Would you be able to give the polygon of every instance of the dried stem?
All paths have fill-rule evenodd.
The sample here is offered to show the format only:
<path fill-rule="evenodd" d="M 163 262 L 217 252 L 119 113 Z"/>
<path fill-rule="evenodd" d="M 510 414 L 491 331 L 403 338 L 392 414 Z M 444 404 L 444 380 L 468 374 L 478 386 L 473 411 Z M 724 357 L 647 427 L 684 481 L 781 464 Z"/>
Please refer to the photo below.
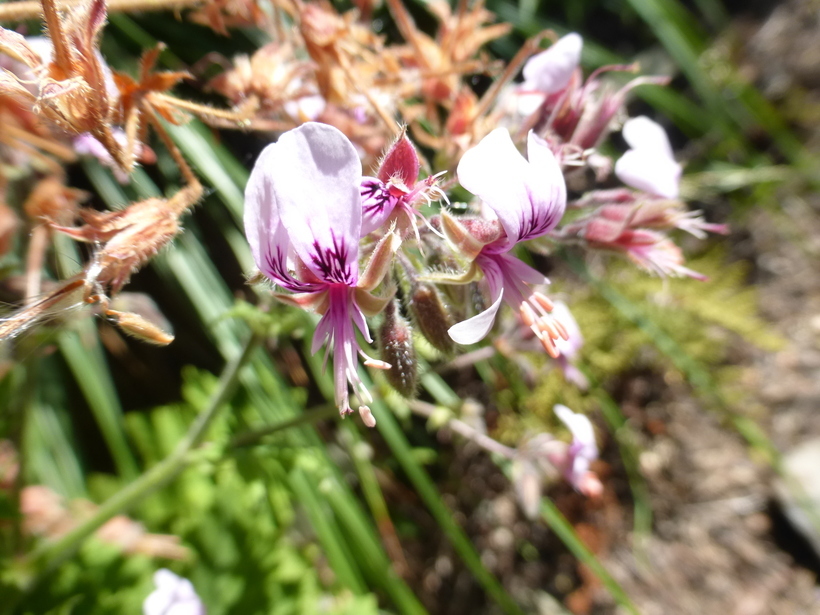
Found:
<path fill-rule="evenodd" d="M 503 74 L 497 79 L 494 82 L 481 98 L 475 110 L 475 117 L 482 117 L 496 100 L 502 88 L 514 78 L 528 58 L 538 49 L 541 42 L 547 35 L 546 31 L 529 38 L 508 64 Z"/>
<path fill-rule="evenodd" d="M 449 418 L 446 424 L 448 428 L 465 438 L 473 442 L 488 452 L 500 455 L 508 459 L 514 459 L 517 454 L 515 449 L 506 446 L 500 443 L 479 431 L 468 424 L 456 418 Z M 429 403 L 417 400 L 411 400 L 407 404 L 413 412 L 429 419 L 438 411 L 438 407 Z"/>
<path fill-rule="evenodd" d="M 12 125 L 8 124 L 3 126 L 4 137 L 15 139 L 58 157 L 67 162 L 74 162 L 77 157 L 75 152 L 71 149 L 53 140 L 42 137 Z"/>
<path fill-rule="evenodd" d="M 66 75 L 72 76 L 72 69 L 71 56 L 64 37 L 60 20 L 60 15 L 55 0 L 42 0 L 42 14 L 47 26 L 49 38 L 53 45 L 54 49 L 54 58 L 55 62 Z"/>
<path fill-rule="evenodd" d="M 108 0 L 107 9 L 109 13 L 116 12 L 165 11 L 199 7 L 204 4 L 206 0 Z M 36 0 L 25 0 L 17 2 L 11 2 L 0 4 L 0 22 L 13 22 L 36 19 L 43 17 L 44 11 L 40 1 Z M 65 8 L 80 4 L 84 0 L 63 0 L 60 5 Z M 44 2 L 53 3 L 53 0 L 44 0 Z"/>
<path fill-rule="evenodd" d="M 203 191 L 202 187 L 198 179 L 191 169 L 187 162 L 156 114 L 152 109 L 146 107 L 146 112 L 159 137 L 168 150 L 174 161 L 178 166 L 183 178 L 188 185 L 188 192 L 190 192 L 191 200 L 186 205 L 184 202 L 180 203 L 180 213 L 186 209 L 200 197 Z"/>
<path fill-rule="evenodd" d="M 25 300 L 27 304 L 40 294 L 41 286 L 41 276 L 50 234 L 49 227 L 45 224 L 40 224 L 33 229 L 30 240 L 26 260 L 26 287 Z"/>

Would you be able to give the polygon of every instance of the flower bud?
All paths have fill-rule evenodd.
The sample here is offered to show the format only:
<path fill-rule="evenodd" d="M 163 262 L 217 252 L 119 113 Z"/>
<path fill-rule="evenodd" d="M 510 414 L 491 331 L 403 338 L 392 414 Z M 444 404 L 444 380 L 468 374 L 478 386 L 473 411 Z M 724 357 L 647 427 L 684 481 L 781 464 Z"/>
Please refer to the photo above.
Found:
<path fill-rule="evenodd" d="M 466 258 L 471 261 L 477 257 L 485 245 L 493 242 L 501 236 L 501 226 L 497 220 L 484 220 L 476 218 L 464 218 L 458 219 L 443 211 L 440 218 L 443 232 L 452 245 Z"/>
<path fill-rule="evenodd" d="M 448 334 L 448 330 L 452 327 L 454 323 L 449 311 L 445 306 L 438 291 L 432 284 L 424 282 L 416 282 L 412 287 L 408 302 L 408 306 L 413 316 L 415 324 L 418 329 L 430 343 L 434 347 L 447 355 L 454 351 L 454 343 Z"/>
<path fill-rule="evenodd" d="M 385 320 L 379 331 L 379 340 L 382 358 L 392 366 L 384 372 L 388 381 L 393 388 L 402 395 L 407 398 L 415 397 L 417 388 L 417 365 L 412 337 L 412 331 L 408 323 L 399 313 L 397 302 L 393 300 L 384 309 Z"/>
<path fill-rule="evenodd" d="M 377 175 L 379 180 L 386 184 L 392 179 L 400 181 L 404 186 L 409 187 L 413 186 L 418 178 L 420 166 L 418 155 L 413 145 L 403 130 L 402 133 L 389 149 L 382 160 Z"/>

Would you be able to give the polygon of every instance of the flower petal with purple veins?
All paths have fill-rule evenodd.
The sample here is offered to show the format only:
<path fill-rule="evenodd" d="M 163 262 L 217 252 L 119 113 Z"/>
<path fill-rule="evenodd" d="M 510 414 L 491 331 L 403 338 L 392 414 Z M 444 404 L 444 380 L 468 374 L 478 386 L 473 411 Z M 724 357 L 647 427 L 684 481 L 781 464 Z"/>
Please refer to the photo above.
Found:
<path fill-rule="evenodd" d="M 328 125 L 310 122 L 283 134 L 277 143 L 271 145 L 262 153 L 271 152 L 265 159 L 270 189 L 279 212 L 279 218 L 297 255 L 320 280 L 333 284 L 355 285 L 358 275 L 358 246 L 362 221 L 362 212 L 359 186 L 362 172 L 360 159 L 349 139 L 337 129 Z"/>
<path fill-rule="evenodd" d="M 317 289 L 311 284 L 305 284 L 293 277 L 289 271 L 288 257 L 290 246 L 288 235 L 281 221 L 279 208 L 273 189 L 273 178 L 281 157 L 276 143 L 265 149 L 257 160 L 246 186 L 245 195 L 244 226 L 254 260 L 260 271 L 285 289 L 295 292 L 309 292 Z"/>
<path fill-rule="evenodd" d="M 506 129 L 500 127 L 484 137 L 479 144 L 465 153 L 460 162 L 457 171 L 460 183 L 469 191 L 479 197 L 494 211 L 507 234 L 507 241 L 493 246 L 493 252 L 507 252 L 519 241 L 541 236 L 556 226 L 563 214 L 566 206 L 566 186 L 557 161 L 546 143 L 531 132 L 528 140 L 529 162 L 519 153 Z"/>
<path fill-rule="evenodd" d="M 399 201 L 398 197 L 391 195 L 387 186 L 377 178 L 363 177 L 361 181 L 360 188 L 362 211 L 362 218 L 361 235 L 364 237 L 382 226 L 389 218 Z"/>
<path fill-rule="evenodd" d="M 523 73 L 525 80 L 522 89 L 533 90 L 547 94 L 559 92 L 566 87 L 573 73 L 579 64 L 583 41 L 582 37 L 576 33 L 570 33 L 560 39 L 546 50 L 530 58 L 524 66 Z"/>

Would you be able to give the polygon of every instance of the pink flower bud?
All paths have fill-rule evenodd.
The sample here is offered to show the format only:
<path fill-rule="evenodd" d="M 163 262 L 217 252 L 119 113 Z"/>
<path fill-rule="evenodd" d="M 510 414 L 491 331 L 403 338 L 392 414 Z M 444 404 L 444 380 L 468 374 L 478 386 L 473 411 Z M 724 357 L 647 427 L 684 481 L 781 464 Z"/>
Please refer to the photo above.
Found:
<path fill-rule="evenodd" d="M 379 180 L 386 184 L 391 180 L 398 180 L 407 187 L 413 186 L 418 178 L 420 165 L 418 155 L 413 145 L 403 131 L 401 135 L 393 144 L 385 155 L 380 164 L 377 176 Z"/>

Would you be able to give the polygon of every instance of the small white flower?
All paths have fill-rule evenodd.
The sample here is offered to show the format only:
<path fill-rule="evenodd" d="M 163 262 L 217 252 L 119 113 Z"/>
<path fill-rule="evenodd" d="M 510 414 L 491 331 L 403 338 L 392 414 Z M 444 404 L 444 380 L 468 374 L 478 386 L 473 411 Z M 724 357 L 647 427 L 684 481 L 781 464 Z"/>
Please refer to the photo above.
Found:
<path fill-rule="evenodd" d="M 143 601 L 143 615 L 205 615 L 206 611 L 192 584 L 187 579 L 180 577 L 166 569 L 161 569 L 154 573 L 153 579 L 156 589 Z"/>

